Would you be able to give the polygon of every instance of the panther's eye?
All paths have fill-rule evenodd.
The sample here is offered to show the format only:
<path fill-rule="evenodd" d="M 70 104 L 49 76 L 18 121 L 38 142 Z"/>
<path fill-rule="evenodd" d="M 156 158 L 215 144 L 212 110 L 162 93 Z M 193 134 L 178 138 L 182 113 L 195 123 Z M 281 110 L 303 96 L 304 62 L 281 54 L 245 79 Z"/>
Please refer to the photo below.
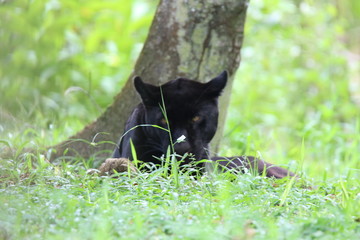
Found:
<path fill-rule="evenodd" d="M 160 121 L 160 122 L 162 125 L 166 125 L 167 123 L 167 122 L 165 118 L 162 118 Z"/>
<path fill-rule="evenodd" d="M 194 117 L 193 117 L 191 121 L 193 122 L 191 123 L 196 123 L 201 121 L 202 118 L 200 116 L 196 116 Z"/>

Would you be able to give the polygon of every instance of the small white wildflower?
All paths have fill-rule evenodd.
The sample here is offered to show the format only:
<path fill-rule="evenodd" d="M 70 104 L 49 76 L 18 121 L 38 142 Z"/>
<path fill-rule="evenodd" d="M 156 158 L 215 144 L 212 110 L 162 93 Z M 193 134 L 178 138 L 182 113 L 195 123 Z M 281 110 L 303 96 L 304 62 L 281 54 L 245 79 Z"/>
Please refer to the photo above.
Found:
<path fill-rule="evenodd" d="M 176 142 L 178 143 L 183 142 L 185 141 L 186 137 L 183 135 L 179 137 Z"/>

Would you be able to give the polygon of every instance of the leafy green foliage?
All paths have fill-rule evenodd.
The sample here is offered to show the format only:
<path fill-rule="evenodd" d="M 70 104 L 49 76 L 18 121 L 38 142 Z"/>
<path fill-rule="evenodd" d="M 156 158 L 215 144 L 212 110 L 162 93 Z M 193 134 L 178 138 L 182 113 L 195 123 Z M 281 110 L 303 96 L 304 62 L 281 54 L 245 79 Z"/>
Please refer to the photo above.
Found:
<path fill-rule="evenodd" d="M 330 2 L 319 2 L 313 3 L 306 1 L 296 4 L 291 2 L 275 1 L 270 4 L 266 4 L 261 1 L 252 1 L 248 14 L 245 36 L 245 42 L 242 51 L 242 62 L 235 81 L 232 94 L 232 100 L 228 114 L 227 130 L 225 135 L 226 145 L 231 147 L 224 153 L 235 154 L 240 147 L 248 154 L 259 154 L 266 159 L 280 163 L 298 162 L 304 160 L 304 171 L 314 176 L 319 176 L 346 173 L 353 168 L 359 168 L 359 155 L 356 149 L 360 149 L 359 126 L 359 106 L 352 101 L 349 89 L 349 68 L 345 54 L 347 50 L 342 42 L 337 39 L 344 34 L 344 19 L 337 17 L 337 8 Z M 305 144 L 302 150 L 302 140 Z"/>
<path fill-rule="evenodd" d="M 100 114 L 105 107 L 110 103 L 113 96 L 120 90 L 130 73 L 147 35 L 148 29 L 154 13 L 155 4 L 144 0 L 128 1 L 62 1 L 52 0 L 50 1 L 5 1 L 0 7 L 0 86 L 1 110 L 8 115 L 12 115 L 21 120 L 15 124 L 25 123 L 30 124 L 35 120 L 37 124 L 34 128 L 48 129 L 53 127 L 67 129 L 63 122 L 74 122 L 70 125 L 72 134 L 85 123 L 90 121 Z"/>
<path fill-rule="evenodd" d="M 207 239 L 358 239 L 360 235 L 360 193 L 359 161 L 360 135 L 359 106 L 355 104 L 348 86 L 357 64 L 350 64 L 345 53 L 350 49 L 356 49 L 358 42 L 352 38 L 359 14 L 358 0 L 348 1 L 268 1 L 252 0 L 249 7 L 241 65 L 234 83 L 222 151 L 223 155 L 254 154 L 278 164 L 288 165 L 304 177 L 299 180 L 274 180 L 252 175 L 251 171 L 243 175 L 217 174 L 194 178 L 187 172 L 170 170 L 171 160 L 170 147 L 163 166 L 150 173 L 141 173 L 130 178 L 128 173 L 120 173 L 117 178 L 91 176 L 86 174 L 87 169 L 93 167 L 93 159 L 76 159 L 71 163 L 49 164 L 40 152 L 45 145 L 58 142 L 75 132 L 102 111 L 121 87 L 129 74 L 146 36 L 157 2 L 143 0 L 91 1 L 50 1 L 0 1 L 0 152 L 7 147 L 14 148 L 13 157 L 0 160 L 0 239 Z M 35 149 L 32 153 L 21 153 L 27 147 Z"/>

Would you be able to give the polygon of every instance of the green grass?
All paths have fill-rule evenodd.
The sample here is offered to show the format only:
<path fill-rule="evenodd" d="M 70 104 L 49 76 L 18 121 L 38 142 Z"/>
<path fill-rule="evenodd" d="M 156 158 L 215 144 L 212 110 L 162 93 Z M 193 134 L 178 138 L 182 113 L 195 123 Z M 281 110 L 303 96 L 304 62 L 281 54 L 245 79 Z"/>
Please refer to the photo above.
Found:
<path fill-rule="evenodd" d="M 350 176 L 311 183 L 301 180 L 293 184 L 287 180 L 274 180 L 248 174 L 239 175 L 221 174 L 204 176 L 196 180 L 183 173 L 178 176 L 179 186 L 178 188 L 173 177 L 163 177 L 162 169 L 149 173 L 142 173 L 130 179 L 126 173 L 120 174 L 119 178 L 90 176 L 86 174 L 86 168 L 81 164 L 64 164 L 57 166 L 44 162 L 35 157 L 36 161 L 30 169 L 30 160 L 18 162 L 7 161 L 2 163 L 2 176 L 8 176 L 1 179 L 0 210 L 0 225 L 3 239 L 170 239 L 319 239 L 356 239 L 359 235 L 360 208 L 359 201 L 360 184 Z"/>
<path fill-rule="evenodd" d="M 0 151 L 11 146 L 14 150 L 12 157 L 0 159 L 0 239 L 360 239 L 360 124 L 359 107 L 354 99 L 358 90 L 351 84 L 358 75 L 359 66 L 348 60 L 345 54 L 358 46 L 351 34 L 355 32 L 358 1 L 347 1 L 348 8 L 336 8 L 335 1 L 280 1 L 250 1 L 241 64 L 234 83 L 221 153 L 228 156 L 246 154 L 257 155 L 270 162 L 291 168 L 303 177 L 298 181 L 268 179 L 248 173 L 242 175 L 226 174 L 206 175 L 196 179 L 178 171 L 168 171 L 167 165 L 150 173 L 141 173 L 131 178 L 125 172 L 118 178 L 88 176 L 85 171 L 95 165 L 92 159 L 73 159 L 72 163 L 49 164 L 40 153 L 47 145 L 59 142 L 74 133 L 96 116 L 109 104 L 128 76 L 148 29 L 155 4 L 148 1 L 125 1 L 115 6 L 110 0 L 102 7 L 95 1 L 90 0 L 87 6 L 67 0 L 58 8 L 42 13 L 46 5 L 36 1 L 32 3 L 8 2 L 0 7 L 0 37 L 19 36 L 15 41 L 0 41 Z M 57 58 L 63 42 L 69 41 L 79 47 L 77 53 L 62 59 Z M 32 153 L 21 153 L 24 148 L 39 150 Z M 138 6 L 146 7 L 147 12 L 137 12 Z M 112 60 L 121 62 L 121 69 L 115 66 Z M 11 58 L 6 54 L 16 49 Z M 170 154 L 166 162 L 171 163 Z M 109 28 L 119 31 L 105 31 Z"/>

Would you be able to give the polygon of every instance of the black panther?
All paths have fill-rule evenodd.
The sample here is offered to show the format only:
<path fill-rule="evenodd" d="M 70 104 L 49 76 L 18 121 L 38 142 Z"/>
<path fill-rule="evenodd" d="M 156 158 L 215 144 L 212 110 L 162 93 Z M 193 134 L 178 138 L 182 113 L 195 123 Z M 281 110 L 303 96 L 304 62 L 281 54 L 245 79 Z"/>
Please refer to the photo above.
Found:
<path fill-rule="evenodd" d="M 128 120 L 125 127 L 124 133 L 120 138 L 118 145 L 115 149 L 113 154 L 113 158 L 126 158 L 132 160 L 134 157 L 131 150 L 131 142 L 135 149 L 138 159 L 144 162 L 149 162 L 157 164 L 161 163 L 160 157 L 167 153 L 169 146 L 173 146 L 172 150 L 179 156 L 187 156 L 180 159 L 184 165 L 204 159 L 209 159 L 217 162 L 224 169 L 236 169 L 241 171 L 245 168 L 253 168 L 261 173 L 265 170 L 266 176 L 270 177 L 281 178 L 287 176 L 293 176 L 293 174 L 284 169 L 250 156 L 226 157 L 215 157 L 211 158 L 209 155 L 209 144 L 216 132 L 218 123 L 218 99 L 227 83 L 228 75 L 225 71 L 205 84 L 184 78 L 179 78 L 166 83 L 158 87 L 150 84 L 144 83 L 140 77 L 134 77 L 134 86 L 141 98 L 142 102 L 135 107 Z"/>

